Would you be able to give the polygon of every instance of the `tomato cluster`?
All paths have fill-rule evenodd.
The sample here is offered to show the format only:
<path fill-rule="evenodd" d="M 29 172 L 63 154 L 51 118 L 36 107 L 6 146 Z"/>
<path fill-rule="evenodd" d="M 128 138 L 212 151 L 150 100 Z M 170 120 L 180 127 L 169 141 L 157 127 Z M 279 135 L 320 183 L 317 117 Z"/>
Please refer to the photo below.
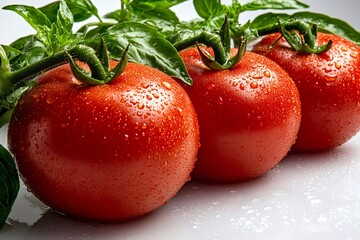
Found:
<path fill-rule="evenodd" d="M 137 63 L 129 63 L 123 72 L 110 82 L 93 86 L 80 81 L 69 63 L 46 72 L 37 79 L 36 85 L 22 95 L 13 113 L 9 126 L 8 138 L 9 148 L 15 158 L 24 183 L 37 197 L 56 211 L 79 218 L 104 221 L 126 220 L 138 217 L 150 212 L 166 203 L 192 177 L 199 180 L 211 182 L 230 182 L 246 180 L 261 176 L 277 165 L 292 149 L 298 151 L 318 151 L 330 149 L 346 142 L 360 130 L 360 48 L 349 41 L 335 35 L 319 33 L 318 38 L 320 44 L 332 41 L 332 46 L 328 51 L 318 54 L 302 54 L 293 50 L 287 42 L 277 34 L 268 35 L 255 45 L 252 51 L 246 52 L 239 63 L 226 70 L 212 70 L 204 62 L 202 51 L 214 55 L 211 48 L 193 47 L 181 51 L 180 55 L 193 81 L 193 85 L 180 84 L 173 78 L 154 68 Z M 237 56 L 237 49 L 231 49 L 229 56 Z M 88 68 L 87 64 L 80 64 L 80 68 Z M 111 62 L 113 69 L 116 62 Z"/>

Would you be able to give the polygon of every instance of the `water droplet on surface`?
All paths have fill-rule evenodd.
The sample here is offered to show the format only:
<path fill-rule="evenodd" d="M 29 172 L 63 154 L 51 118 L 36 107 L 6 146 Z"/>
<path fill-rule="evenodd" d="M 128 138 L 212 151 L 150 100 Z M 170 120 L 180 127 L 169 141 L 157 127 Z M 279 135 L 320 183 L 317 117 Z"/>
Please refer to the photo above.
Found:
<path fill-rule="evenodd" d="M 216 206 L 222 205 L 221 204 L 221 202 L 217 201 L 212 202 L 212 204 Z"/>

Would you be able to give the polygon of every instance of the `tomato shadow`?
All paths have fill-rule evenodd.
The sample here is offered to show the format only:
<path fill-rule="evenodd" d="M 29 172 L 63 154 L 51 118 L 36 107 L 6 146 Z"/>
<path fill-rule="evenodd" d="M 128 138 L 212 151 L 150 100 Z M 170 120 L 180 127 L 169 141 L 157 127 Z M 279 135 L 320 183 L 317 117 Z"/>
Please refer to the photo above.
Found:
<path fill-rule="evenodd" d="M 253 180 L 240 183 L 224 184 L 208 184 L 195 181 L 188 182 L 178 193 L 178 194 L 165 205 L 155 211 L 140 218 L 126 222 L 116 223 L 101 223 L 85 222 L 65 216 L 59 214 L 49 209 L 28 229 L 24 240 L 46 240 L 51 239 L 55 240 L 70 239 L 74 240 L 93 239 L 97 239 L 116 240 L 120 239 L 153 240 L 167 239 L 172 235 L 171 239 L 180 239 L 187 236 L 191 239 L 194 223 L 201 218 L 214 219 L 219 213 L 216 208 L 212 209 L 211 206 L 216 206 L 222 202 L 228 204 L 223 200 L 232 195 L 234 201 L 238 201 L 239 196 L 254 196 L 258 190 L 256 186 L 264 185 L 267 181 L 265 176 Z M 240 201 L 247 201 L 247 200 L 240 197 Z M 233 202 L 228 203 L 232 206 Z"/>
<path fill-rule="evenodd" d="M 74 240 L 93 239 L 104 239 L 108 240 L 117 239 L 132 239 L 132 237 L 138 236 L 139 232 L 144 233 L 148 232 L 151 226 L 153 221 L 156 221 L 156 211 L 140 218 L 125 222 L 115 223 L 103 223 L 87 222 L 71 218 L 57 213 L 49 209 L 43 215 L 39 220 L 30 227 L 24 239 L 29 240 L 45 240 L 51 239 L 55 240 L 70 239 Z"/>

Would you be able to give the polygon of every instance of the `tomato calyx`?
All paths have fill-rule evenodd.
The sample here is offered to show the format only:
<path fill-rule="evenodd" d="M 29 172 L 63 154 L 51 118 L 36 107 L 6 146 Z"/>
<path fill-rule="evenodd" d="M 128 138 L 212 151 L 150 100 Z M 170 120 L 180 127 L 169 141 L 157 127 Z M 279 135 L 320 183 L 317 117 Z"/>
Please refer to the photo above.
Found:
<path fill-rule="evenodd" d="M 246 51 L 247 43 L 247 38 L 244 36 L 241 37 L 239 43 L 237 47 L 238 51 L 236 55 L 232 57 L 230 55 L 231 46 L 231 42 L 229 22 L 226 15 L 224 22 L 218 34 L 208 32 L 204 31 L 197 35 L 191 38 L 181 41 L 174 43 L 175 48 L 179 51 L 183 50 L 194 45 L 196 46 L 199 52 L 204 65 L 211 69 L 216 70 L 230 69 L 236 66 L 237 62 L 238 64 Z M 214 57 L 204 49 L 201 48 L 200 45 L 204 45 L 209 46 L 213 49 L 214 53 Z"/>
<path fill-rule="evenodd" d="M 315 23 L 309 23 L 301 20 L 295 19 L 289 19 L 285 21 L 278 20 L 278 24 L 270 27 L 266 27 L 257 29 L 257 34 L 260 36 L 264 36 L 272 33 L 281 32 L 281 37 L 270 46 L 275 45 L 277 41 L 284 37 L 291 47 L 296 51 L 303 54 L 319 54 L 327 51 L 331 48 L 332 44 L 332 40 L 330 40 L 326 43 L 318 46 L 317 36 L 318 28 Z"/>
<path fill-rule="evenodd" d="M 83 69 L 77 64 L 72 56 L 67 51 L 66 53 L 70 66 L 75 77 L 82 82 L 86 84 L 93 85 L 97 85 L 109 83 L 113 80 L 123 72 L 127 64 L 128 60 L 127 53 L 129 48 L 128 44 L 118 64 L 112 69 L 110 69 L 108 50 L 107 49 L 106 44 L 101 37 L 101 41 L 97 51 L 92 48 L 86 46 L 82 46 L 82 50 L 76 53 L 76 58 L 81 61 L 87 63 L 91 71 L 89 72 Z"/>

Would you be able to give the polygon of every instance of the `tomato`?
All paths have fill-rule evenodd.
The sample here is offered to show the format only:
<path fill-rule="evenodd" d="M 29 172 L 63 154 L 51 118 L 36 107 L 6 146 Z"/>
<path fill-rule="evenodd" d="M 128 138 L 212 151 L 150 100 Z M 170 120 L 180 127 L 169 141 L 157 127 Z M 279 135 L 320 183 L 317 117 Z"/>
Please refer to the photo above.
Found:
<path fill-rule="evenodd" d="M 41 200 L 56 211 L 82 219 L 102 221 L 120 221 L 136 218 L 150 212 L 166 203 L 188 181 L 195 162 L 199 141 L 199 132 L 196 114 L 188 96 L 181 86 L 175 80 L 156 69 L 129 62 L 124 72 L 112 82 L 103 85 L 91 86 L 83 84 L 74 77 L 68 65 L 63 65 L 47 72 L 38 79 L 37 85 L 23 95 L 13 113 L 8 130 L 8 142 L 10 150 L 14 155 L 22 178 L 27 187 Z"/>
<path fill-rule="evenodd" d="M 189 48 L 179 52 L 193 80 L 193 86 L 184 86 L 192 101 L 197 113 L 200 127 L 200 140 L 201 146 L 198 153 L 198 158 L 192 176 L 197 179 L 216 182 L 232 182 L 255 178 L 265 173 L 279 163 L 287 154 L 295 140 L 299 128 L 301 111 L 299 95 L 295 85 L 287 73 L 274 62 L 260 55 L 248 51 L 240 62 L 232 69 L 218 71 L 206 68 L 201 60 L 200 54 L 196 48 Z M 231 54 L 235 54 L 235 48 Z"/>
<path fill-rule="evenodd" d="M 269 35 L 264 38 L 254 47 L 253 51 L 262 54 L 276 62 L 285 69 L 295 82 L 299 90 L 301 99 L 302 109 L 302 119 L 298 137 L 293 149 L 299 151 L 318 151 L 330 149 L 341 145 L 354 136 L 360 129 L 360 55 L 360 47 L 341 37 L 332 34 L 318 33 L 318 44 L 326 43 L 330 40 L 334 41 L 329 51 L 319 54 L 299 54 L 292 50 L 283 38 L 269 49 L 269 46 L 280 36 L 277 34 Z"/>

